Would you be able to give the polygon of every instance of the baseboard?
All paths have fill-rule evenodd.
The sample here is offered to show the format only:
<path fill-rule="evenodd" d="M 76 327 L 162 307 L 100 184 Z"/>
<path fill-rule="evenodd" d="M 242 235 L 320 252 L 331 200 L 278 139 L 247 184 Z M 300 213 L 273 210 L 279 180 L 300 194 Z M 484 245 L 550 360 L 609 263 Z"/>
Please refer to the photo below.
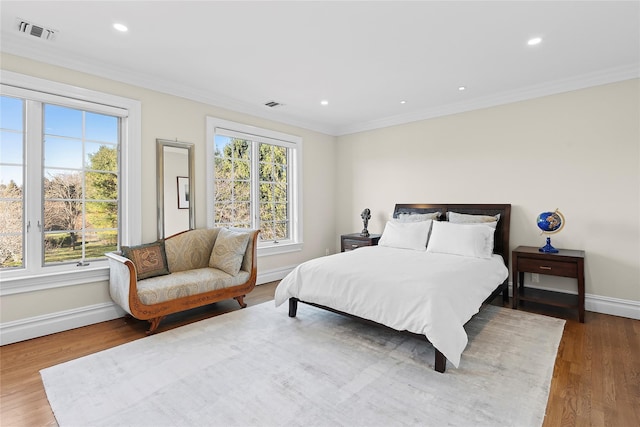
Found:
<path fill-rule="evenodd" d="M 640 320 L 640 301 L 628 300 L 603 296 L 592 294 L 585 294 L 585 310 L 593 312 Z M 533 288 L 552 291 L 561 292 L 572 294 L 578 294 L 574 291 L 559 291 L 558 289 L 542 286 L 528 284 L 525 286 Z M 509 293 L 513 297 L 513 289 L 511 281 L 509 284 Z"/>
<path fill-rule="evenodd" d="M 640 302 L 636 301 L 607 297 L 590 294 L 585 294 L 585 310 L 604 314 L 608 314 L 623 317 L 640 320 Z"/>
<path fill-rule="evenodd" d="M 89 325 L 122 317 L 126 313 L 114 303 L 109 302 L 23 319 L 0 324 L 0 345 L 5 345 Z M 590 294 L 585 294 L 585 309 L 589 311 L 640 320 L 640 302 L 601 296 Z M 296 267 L 289 266 L 258 273 L 257 284 L 262 284 L 280 280 Z M 509 284 L 511 294 L 512 285 Z"/>
<path fill-rule="evenodd" d="M 279 280 L 283 279 L 287 274 L 293 270 L 297 266 L 293 265 L 295 266 L 290 266 L 274 269 L 264 272 L 258 271 L 257 281 L 257 285 L 259 285 Z"/>
<path fill-rule="evenodd" d="M 0 324 L 0 345 L 5 345 L 89 325 L 122 317 L 126 313 L 114 303 L 108 302 L 54 313 L 17 320 Z M 258 273 L 257 284 L 269 283 L 283 278 L 296 266 L 291 266 Z"/>
<path fill-rule="evenodd" d="M 52 334 L 122 317 L 126 313 L 114 303 L 108 302 L 58 312 L 4 323 L 0 324 L 0 345 L 4 345 Z"/>

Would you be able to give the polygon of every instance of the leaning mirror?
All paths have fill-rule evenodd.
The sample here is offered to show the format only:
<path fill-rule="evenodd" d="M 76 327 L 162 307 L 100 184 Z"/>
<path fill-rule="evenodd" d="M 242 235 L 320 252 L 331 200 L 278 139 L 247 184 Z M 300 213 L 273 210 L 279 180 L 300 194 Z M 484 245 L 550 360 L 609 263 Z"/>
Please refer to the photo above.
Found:
<path fill-rule="evenodd" d="M 183 231 L 195 228 L 194 156 L 194 145 L 190 143 L 157 139 L 157 206 L 158 228 L 158 239 L 164 238 Z"/>

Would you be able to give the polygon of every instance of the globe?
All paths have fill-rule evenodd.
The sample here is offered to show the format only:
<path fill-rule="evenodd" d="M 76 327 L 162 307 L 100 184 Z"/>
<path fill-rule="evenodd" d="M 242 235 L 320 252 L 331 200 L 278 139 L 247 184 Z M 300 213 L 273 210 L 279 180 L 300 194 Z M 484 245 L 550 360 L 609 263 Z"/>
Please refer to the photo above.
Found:
<path fill-rule="evenodd" d="M 562 213 L 557 209 L 552 212 L 543 212 L 538 215 L 537 220 L 537 225 L 542 231 L 543 234 L 554 234 L 560 231 L 564 227 L 565 219 Z M 555 253 L 559 252 L 551 244 L 551 240 L 548 236 L 546 240 L 546 245 L 539 249 L 540 252 Z"/>
<path fill-rule="evenodd" d="M 538 215 L 537 220 L 537 226 L 541 229 L 543 233 L 549 233 L 549 234 L 558 232 L 564 225 L 564 217 L 560 211 L 558 210 L 552 212 L 544 212 Z"/>

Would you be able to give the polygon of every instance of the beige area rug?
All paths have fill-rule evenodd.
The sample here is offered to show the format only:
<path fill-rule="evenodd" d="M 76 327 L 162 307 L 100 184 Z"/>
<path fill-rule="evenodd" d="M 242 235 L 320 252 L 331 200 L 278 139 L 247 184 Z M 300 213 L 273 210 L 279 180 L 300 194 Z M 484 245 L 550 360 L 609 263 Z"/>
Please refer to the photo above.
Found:
<path fill-rule="evenodd" d="M 165 332 L 42 370 L 41 374 L 49 401 L 60 426 L 404 426 L 540 426 L 543 420 L 556 353 L 563 331 L 563 320 L 488 305 L 466 325 L 470 340 L 457 370 L 449 364 L 446 374 L 433 371 L 434 349 L 426 340 L 300 304 L 297 318 L 288 318 L 286 303 L 276 310 L 272 301 Z"/>

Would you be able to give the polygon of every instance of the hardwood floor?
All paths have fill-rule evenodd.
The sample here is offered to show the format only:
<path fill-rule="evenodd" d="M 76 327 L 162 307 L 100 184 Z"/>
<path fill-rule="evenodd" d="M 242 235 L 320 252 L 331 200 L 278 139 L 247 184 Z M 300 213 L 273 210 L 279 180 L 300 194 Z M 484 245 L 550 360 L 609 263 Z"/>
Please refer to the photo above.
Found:
<path fill-rule="evenodd" d="M 585 312 L 585 324 L 574 321 L 567 321 L 557 356 L 547 409 L 546 426 L 640 426 L 640 321 L 595 313 Z"/>
<path fill-rule="evenodd" d="M 544 423 L 544 427 L 569 426 L 602 426 L 623 427 L 640 425 L 640 321 L 587 312 L 584 325 L 576 321 L 571 314 L 544 310 L 531 304 L 526 310 L 538 311 L 568 319 L 557 356 Z M 131 319 L 117 319 L 77 329 L 0 347 L 0 426 L 5 427 L 34 426 L 53 426 L 57 425 L 48 403 L 39 373 L 41 369 L 144 337 L 147 323 Z M 238 303 L 231 300 L 170 316 L 161 324 L 159 332 L 239 309 Z M 257 287 L 245 300 L 249 306 L 272 300 L 277 281 Z M 517 425 L 519 420 L 505 420 L 507 425 Z"/>

